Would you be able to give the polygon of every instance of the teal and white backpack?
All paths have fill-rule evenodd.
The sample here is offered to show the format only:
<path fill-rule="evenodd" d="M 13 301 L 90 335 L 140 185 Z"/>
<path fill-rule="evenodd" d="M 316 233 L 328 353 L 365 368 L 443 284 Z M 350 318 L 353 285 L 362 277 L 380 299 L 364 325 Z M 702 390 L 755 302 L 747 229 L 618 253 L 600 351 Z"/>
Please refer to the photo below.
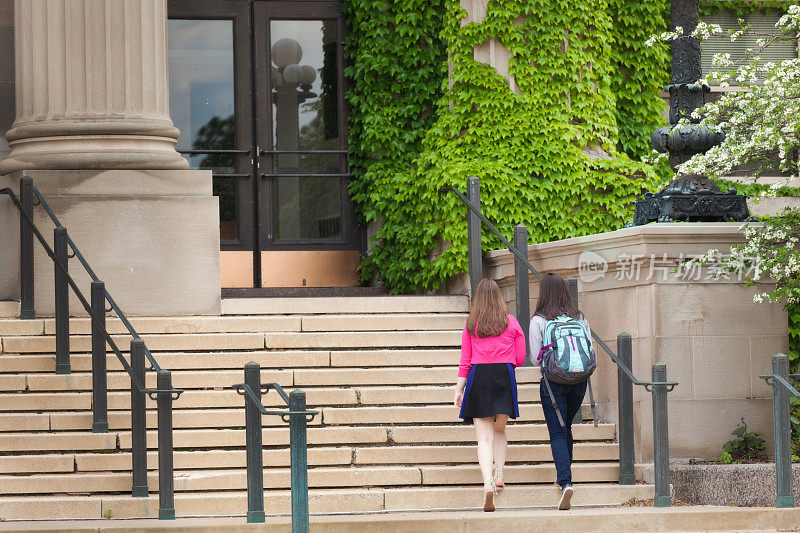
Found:
<path fill-rule="evenodd" d="M 549 343 L 541 348 L 538 358 L 541 363 L 541 370 L 544 382 L 562 427 L 565 425 L 549 384 L 550 381 L 564 385 L 574 385 L 587 381 L 594 422 L 597 426 L 597 419 L 593 395 L 589 378 L 596 368 L 596 358 L 590 342 L 590 333 L 581 321 L 565 315 L 546 322 L 543 341 Z"/>

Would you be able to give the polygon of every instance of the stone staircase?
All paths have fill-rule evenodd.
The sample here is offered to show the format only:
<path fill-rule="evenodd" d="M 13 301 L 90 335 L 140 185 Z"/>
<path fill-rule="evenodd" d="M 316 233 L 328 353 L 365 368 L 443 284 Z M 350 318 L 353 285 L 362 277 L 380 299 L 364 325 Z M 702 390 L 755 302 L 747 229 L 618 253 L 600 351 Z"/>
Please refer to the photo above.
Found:
<path fill-rule="evenodd" d="M 311 513 L 430 509 L 475 507 L 482 501 L 472 426 L 461 424 L 452 401 L 461 334 L 468 305 L 464 296 L 420 297 L 224 299 L 222 316 L 140 317 L 131 320 L 162 367 L 173 371 L 173 386 L 186 390 L 174 404 L 174 452 L 176 514 L 180 516 L 242 515 L 247 511 L 243 398 L 230 387 L 243 381 L 243 365 L 252 360 L 262 365 L 262 381 L 305 390 L 309 407 L 322 411 L 307 430 Z M 54 319 L 21 320 L 0 317 L 0 519 L 153 517 L 158 515 L 155 403 L 148 399 L 149 498 L 131 498 L 130 380 L 114 354 L 108 353 L 109 433 L 91 433 L 91 391 L 90 324 L 88 318 L 71 319 L 72 375 L 55 375 Z M 518 375 L 521 418 L 509 425 L 508 487 L 497 500 L 500 507 L 550 506 L 559 496 L 538 391 L 538 368 L 519 368 Z M 652 497 L 651 485 L 617 486 L 618 456 L 614 425 L 585 423 L 575 427 L 575 505 L 617 504 L 633 497 Z M 263 417 L 265 508 L 268 514 L 289 512 L 288 426 L 275 416 Z M 122 349 L 130 340 L 118 318 L 108 318 L 108 327 Z M 266 407 L 285 405 L 273 391 L 262 398 Z M 148 386 L 155 386 L 154 374 L 148 373 Z M 584 421 L 591 420 L 591 410 L 584 408 Z"/>

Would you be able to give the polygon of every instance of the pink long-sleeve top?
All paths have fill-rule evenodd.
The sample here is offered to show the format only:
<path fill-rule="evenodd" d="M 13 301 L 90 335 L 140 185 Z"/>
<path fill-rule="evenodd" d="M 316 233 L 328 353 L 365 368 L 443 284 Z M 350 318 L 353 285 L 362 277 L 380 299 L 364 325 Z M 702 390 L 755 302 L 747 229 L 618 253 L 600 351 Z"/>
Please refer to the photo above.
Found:
<path fill-rule="evenodd" d="M 508 315 L 508 326 L 504 332 L 497 336 L 485 337 L 479 337 L 468 331 L 465 326 L 462 336 L 461 358 L 459 366 L 458 377 L 467 377 L 473 364 L 490 363 L 511 363 L 516 367 L 524 364 L 526 355 L 525 337 L 520 325 L 513 315 Z"/>

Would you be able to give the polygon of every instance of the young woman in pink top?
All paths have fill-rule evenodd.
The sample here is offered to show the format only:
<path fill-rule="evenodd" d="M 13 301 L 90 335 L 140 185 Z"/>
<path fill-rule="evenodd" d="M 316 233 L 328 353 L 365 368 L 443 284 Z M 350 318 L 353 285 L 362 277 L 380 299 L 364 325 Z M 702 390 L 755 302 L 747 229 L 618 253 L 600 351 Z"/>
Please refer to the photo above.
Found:
<path fill-rule="evenodd" d="M 492 280 L 483 278 L 478 285 L 462 337 L 462 351 L 454 403 L 461 407 L 460 416 L 466 423 L 473 422 L 476 430 L 478 446 L 478 459 L 484 483 L 484 511 L 495 511 L 494 496 L 497 488 L 502 488 L 507 445 L 505 430 L 508 419 L 518 417 L 517 389 L 514 368 L 525 363 L 526 351 L 524 334 L 517 320 L 509 314 L 497 284 Z"/>

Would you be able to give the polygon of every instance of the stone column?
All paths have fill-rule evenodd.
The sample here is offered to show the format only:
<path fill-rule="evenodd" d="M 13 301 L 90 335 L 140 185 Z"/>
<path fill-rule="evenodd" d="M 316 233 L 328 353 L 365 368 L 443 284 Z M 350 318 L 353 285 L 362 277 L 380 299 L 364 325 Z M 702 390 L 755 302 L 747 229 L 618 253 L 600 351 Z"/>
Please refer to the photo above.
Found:
<path fill-rule="evenodd" d="M 16 63 L 16 120 L 6 136 L 12 152 L 0 165 L 0 174 L 37 169 L 187 169 L 189 164 L 173 149 L 179 134 L 169 117 L 166 33 L 166 0 L 15 0 L 14 14 Z"/>
<path fill-rule="evenodd" d="M 129 315 L 217 314 L 220 309 L 220 253 L 218 199 L 212 195 L 211 170 L 188 170 L 188 162 L 174 150 L 179 133 L 169 118 L 166 0 L 15 0 L 15 51 L 16 121 L 7 134 L 12 153 L 0 163 L 0 186 L 18 190 L 21 176 L 29 176 L 118 304 Z M 9 201 L 0 199 L 0 249 L 8 253 L 0 253 L 0 301 L 19 298 L 19 215 Z M 35 304 L 38 317 L 53 313 L 53 266 L 40 245 L 35 243 Z M 89 295 L 90 278 L 76 260 L 71 260 L 70 273 L 84 294 Z M 34 220 L 47 240 L 51 241 L 53 223 L 40 206 L 34 209 Z M 86 314 L 74 295 L 69 306 L 72 314 Z"/>

